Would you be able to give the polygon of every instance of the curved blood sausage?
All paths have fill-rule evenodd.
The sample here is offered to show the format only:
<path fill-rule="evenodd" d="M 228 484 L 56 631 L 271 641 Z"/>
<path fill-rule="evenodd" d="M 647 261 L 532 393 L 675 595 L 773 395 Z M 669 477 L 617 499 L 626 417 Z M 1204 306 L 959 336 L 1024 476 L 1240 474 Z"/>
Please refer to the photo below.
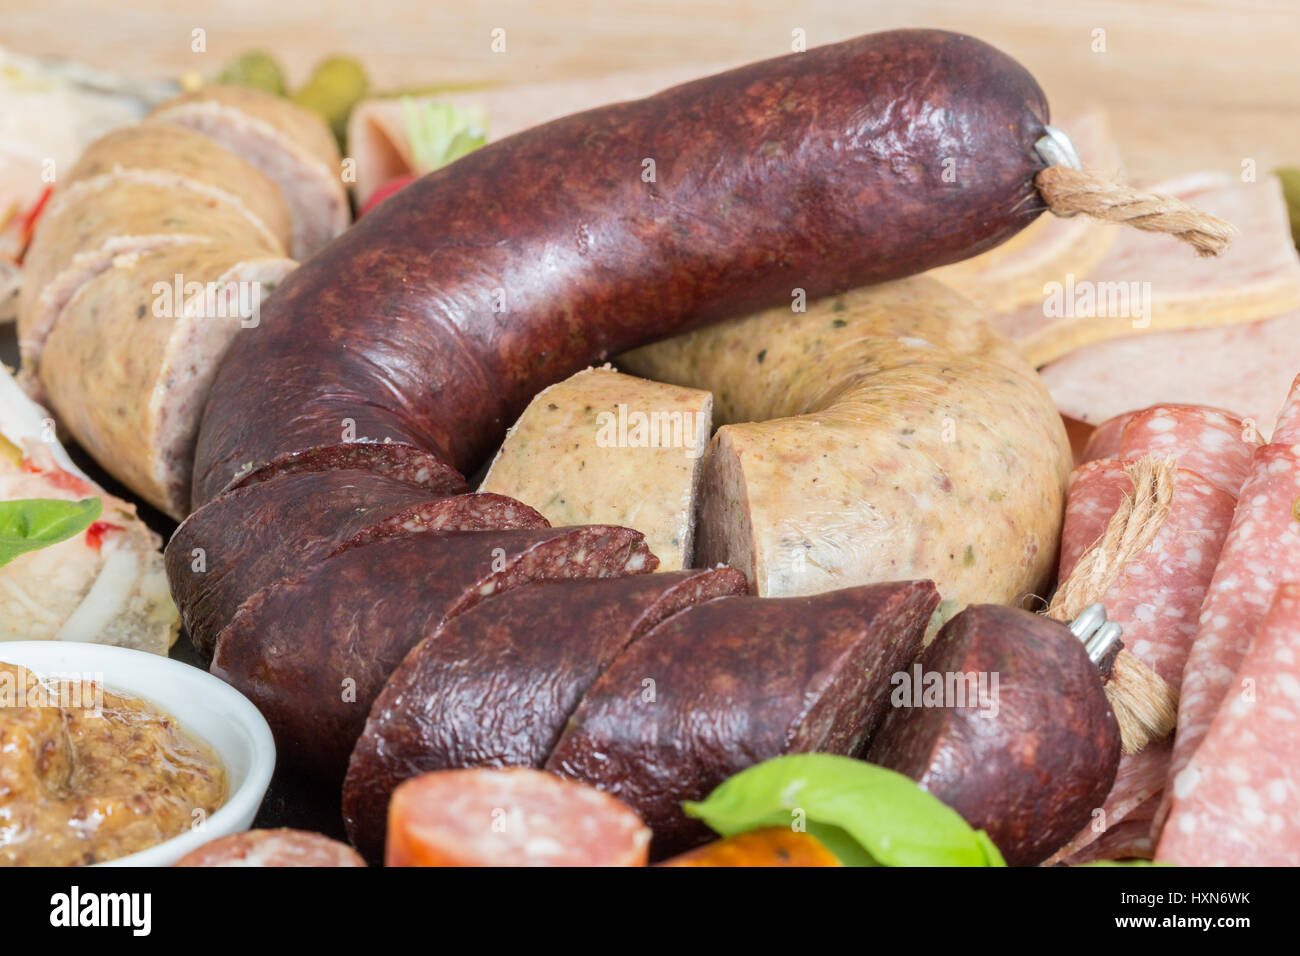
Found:
<path fill-rule="evenodd" d="M 459 770 L 428 773 L 409 779 L 395 790 L 390 808 L 385 863 L 391 866 L 644 866 L 651 834 L 632 810 L 601 791 L 528 768 Z"/>
<path fill-rule="evenodd" d="M 216 839 L 188 853 L 173 865 L 180 867 L 365 867 L 365 862 L 351 847 L 317 833 L 290 829 L 273 829 L 241 832 Z"/>
<path fill-rule="evenodd" d="M 452 619 L 412 649 L 386 684 L 353 751 L 343 789 L 343 812 L 351 841 L 369 856 L 381 850 L 388 797 L 399 782 L 422 771 L 481 766 L 543 766 L 580 698 L 623 649 L 669 616 L 704 600 L 746 593 L 745 575 L 731 568 L 644 574 L 615 580 L 542 582 L 513 590 Z"/>
<path fill-rule="evenodd" d="M 889 675 L 908 664 L 919 649 L 925 627 L 939 599 L 931 581 L 858 586 L 807 597 L 777 598 L 734 597 L 710 601 L 670 618 L 624 651 L 584 696 L 549 759 L 547 769 L 597 786 L 632 805 L 655 832 L 653 856 L 660 857 L 689 848 L 709 838 L 708 828 L 682 814 L 681 801 L 701 799 L 732 774 L 777 755 L 801 752 L 856 753 L 876 726 L 888 701 Z"/>
<path fill-rule="evenodd" d="M 337 471 L 286 475 L 237 489 L 202 507 L 179 526 L 168 543 L 165 558 L 172 593 L 192 641 L 203 657 L 210 657 L 218 634 L 230 622 L 241 603 L 257 591 L 342 549 L 408 531 L 543 528 L 549 525 L 534 509 L 498 495 L 460 495 L 465 483 L 447 468 L 437 484 L 445 499 L 422 487 L 359 471 Z"/>
<path fill-rule="evenodd" d="M 573 578 L 611 577 L 653 571 L 657 564 L 637 531 L 607 526 L 535 530 L 416 533 L 348 549 L 250 596 L 218 638 L 211 671 L 244 692 L 259 708 L 273 730 L 282 759 L 330 783 L 339 782 L 373 701 L 406 653 L 444 621 L 497 593 L 534 581 Z"/>
<path fill-rule="evenodd" d="M 1045 96 L 1025 68 L 972 37 L 934 30 L 903 30 L 866 36 L 707 77 L 652 96 L 571 115 L 490 144 L 410 185 L 302 265 L 269 302 L 259 328 L 237 338 L 207 404 L 195 468 L 194 501 L 200 505 L 251 474 L 287 460 L 331 455 L 345 430 L 358 438 L 348 449 L 369 459 L 365 467 L 409 479 L 431 455 L 470 473 L 539 389 L 611 354 L 718 320 L 789 302 L 794 288 L 814 299 L 964 259 L 1009 238 L 1045 208 L 1032 180 L 1044 165 L 1032 148 L 1049 116 Z"/>
<path fill-rule="evenodd" d="M 936 673 L 961 696 L 943 701 L 948 706 L 903 706 L 891 710 L 867 753 L 868 760 L 907 775 L 962 816 L 972 827 L 986 830 L 1010 865 L 1032 865 L 1042 861 L 1083 826 L 1111 789 L 1120 756 L 1120 734 L 1097 671 L 1080 642 L 1061 623 L 1017 609 L 990 605 L 971 606 L 947 623 L 919 660 L 914 680 Z M 987 699 L 978 696 L 971 679 L 986 679 Z"/>

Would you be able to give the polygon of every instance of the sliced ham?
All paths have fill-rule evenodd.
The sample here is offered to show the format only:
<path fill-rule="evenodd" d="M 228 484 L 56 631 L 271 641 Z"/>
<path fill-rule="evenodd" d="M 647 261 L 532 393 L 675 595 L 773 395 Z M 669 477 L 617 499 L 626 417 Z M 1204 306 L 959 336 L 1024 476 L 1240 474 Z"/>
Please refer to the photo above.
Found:
<path fill-rule="evenodd" d="M 1184 403 L 1230 409 L 1243 418 L 1254 422 L 1257 433 L 1266 438 L 1273 432 L 1275 416 L 1300 365 L 1300 309 L 1258 321 L 1119 338 L 1086 346 L 1042 368 L 1041 375 L 1062 415 L 1094 425 L 1129 411 L 1160 403 Z"/>
<path fill-rule="evenodd" d="M 1124 229 L 1100 263 L 1086 273 L 1053 277 L 1061 285 L 1056 298 L 1043 295 L 1025 307 L 993 317 L 994 324 L 1010 337 L 1033 364 L 1041 366 L 1101 340 L 1170 330 L 1248 322 L 1300 308 L 1300 261 L 1290 231 L 1288 211 L 1279 181 L 1273 176 L 1255 183 L 1201 178 L 1153 186 L 1152 191 L 1169 193 L 1235 224 L 1241 232 L 1224 254 L 1212 260 L 1197 257 L 1171 236 Z"/>

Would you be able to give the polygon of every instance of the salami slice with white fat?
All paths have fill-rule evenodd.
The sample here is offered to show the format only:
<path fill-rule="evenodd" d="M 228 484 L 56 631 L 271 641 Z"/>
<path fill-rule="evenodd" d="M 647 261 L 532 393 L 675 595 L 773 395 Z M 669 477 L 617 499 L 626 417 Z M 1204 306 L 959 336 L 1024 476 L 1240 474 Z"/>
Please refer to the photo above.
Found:
<path fill-rule="evenodd" d="M 536 770 L 517 768 L 436 771 L 415 777 L 396 788 L 390 805 L 386 857 L 388 866 L 641 866 L 646 864 L 651 833 L 634 812 L 615 798 L 589 786 Z"/>
<path fill-rule="evenodd" d="M 1300 820 L 1295 813 L 1300 797 L 1300 685 L 1300 584 L 1288 583 L 1279 587 L 1234 678 L 1229 679 L 1222 705 L 1190 762 L 1172 781 L 1172 809 L 1163 828 L 1156 851 L 1156 859 L 1189 866 L 1294 866 L 1300 863 Z"/>
<path fill-rule="evenodd" d="M 1234 498 L 1195 473 L 1179 467 L 1174 476 L 1174 492 L 1169 513 L 1148 549 L 1127 562 L 1124 570 L 1102 599 L 1109 618 L 1122 624 L 1126 647 L 1176 689 L 1181 683 L 1184 664 L 1196 630 L 1199 607 L 1210 582 L 1234 512 Z M 1074 471 L 1066 510 L 1059 579 L 1066 581 L 1082 554 L 1101 538 L 1112 515 L 1133 487 L 1122 461 L 1103 460 L 1086 463 Z"/>
<path fill-rule="evenodd" d="M 1101 424 L 1084 449 L 1083 460 L 1114 458 L 1129 461 L 1148 455 L 1176 460 L 1180 468 L 1199 473 L 1216 487 L 1235 496 L 1248 476 L 1254 451 L 1262 442 L 1254 425 L 1225 410 L 1195 405 L 1163 404 L 1124 414 Z"/>
<path fill-rule="evenodd" d="M 255 830 L 232 834 L 209 842 L 185 855 L 174 865 L 180 867 L 365 867 L 365 863 L 358 853 L 347 845 L 314 832 L 290 829 Z"/>
<path fill-rule="evenodd" d="M 1170 779 L 1175 792 L 1180 788 L 1179 777 L 1191 761 L 1225 697 L 1281 582 L 1300 579 L 1300 523 L 1296 509 L 1300 494 L 1300 446 L 1273 443 L 1257 451 L 1250 476 L 1244 486 L 1217 567 L 1200 612 L 1198 629 L 1185 666 Z M 1169 788 L 1156 823 L 1157 833 L 1169 808 Z"/>
<path fill-rule="evenodd" d="M 1128 561 L 1118 578 L 1102 599 L 1109 618 L 1122 624 L 1126 648 L 1177 690 L 1197 627 L 1198 612 L 1211 579 L 1234 512 L 1235 498 L 1197 473 L 1179 467 L 1174 474 L 1174 490 L 1169 512 L 1149 547 Z M 1074 471 L 1064 524 L 1060 579 L 1065 582 L 1083 553 L 1104 535 L 1111 517 L 1134 486 L 1123 461 L 1110 459 L 1089 461 Z M 1126 819 L 1139 806 L 1158 794 L 1166 782 L 1170 754 L 1170 742 L 1153 743 L 1137 753 L 1123 755 L 1115 782 L 1099 814 L 1053 857 L 1053 862 L 1070 858 Z M 1167 433 L 1134 418 L 1134 422 L 1156 436 Z"/>

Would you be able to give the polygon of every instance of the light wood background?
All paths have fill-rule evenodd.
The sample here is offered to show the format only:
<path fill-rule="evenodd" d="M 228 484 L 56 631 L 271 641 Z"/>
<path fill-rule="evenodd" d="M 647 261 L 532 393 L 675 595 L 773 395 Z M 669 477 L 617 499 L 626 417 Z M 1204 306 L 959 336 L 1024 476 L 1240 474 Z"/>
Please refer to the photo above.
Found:
<path fill-rule="evenodd" d="M 1016 56 L 1040 79 L 1058 117 L 1094 104 L 1108 108 L 1132 178 L 1146 181 L 1209 167 L 1239 173 L 1243 159 L 1254 159 L 1261 171 L 1300 160 L 1300 0 L 703 0 L 411 0 L 396 3 L 322 0 L 0 0 L 0 43 L 22 52 L 74 56 L 98 65 L 150 74 L 209 73 L 237 52 L 260 46 L 277 53 L 297 82 L 322 55 L 344 51 L 362 59 L 378 87 L 441 81 L 523 82 L 677 63 L 707 63 L 788 53 L 794 28 L 806 30 L 809 46 L 901 25 L 945 27 L 977 35 Z M 506 53 L 490 52 L 490 33 L 497 26 L 506 30 Z M 191 31 L 206 31 L 206 53 L 191 52 Z M 1105 52 L 1094 52 L 1096 30 L 1104 30 Z"/>

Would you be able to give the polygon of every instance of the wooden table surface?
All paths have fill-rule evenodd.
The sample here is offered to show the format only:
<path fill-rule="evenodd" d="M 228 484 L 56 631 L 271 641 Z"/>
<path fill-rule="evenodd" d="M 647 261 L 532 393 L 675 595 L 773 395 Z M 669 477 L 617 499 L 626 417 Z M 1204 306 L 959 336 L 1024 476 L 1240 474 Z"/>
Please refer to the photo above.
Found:
<path fill-rule="evenodd" d="M 353 0 L 83 0 L 0 0 L 0 43 L 22 52 L 74 56 L 99 65 L 149 74 L 210 73 L 231 56 L 248 48 L 265 47 L 278 55 L 296 83 L 322 55 L 344 51 L 362 59 L 378 87 L 441 81 L 523 82 L 677 63 L 712 63 L 788 53 L 793 30 L 804 30 L 810 46 L 878 30 L 906 26 L 944 27 L 977 35 L 1019 58 L 1045 86 L 1057 118 L 1095 104 L 1109 110 L 1131 178 L 1146 181 L 1212 167 L 1238 173 L 1248 158 L 1262 171 L 1283 164 L 1300 164 L 1300 0 L 783 0 L 490 0 L 357 3 Z M 491 51 L 493 29 L 505 29 L 506 52 Z M 191 50 L 194 30 L 203 30 L 206 52 Z"/>

